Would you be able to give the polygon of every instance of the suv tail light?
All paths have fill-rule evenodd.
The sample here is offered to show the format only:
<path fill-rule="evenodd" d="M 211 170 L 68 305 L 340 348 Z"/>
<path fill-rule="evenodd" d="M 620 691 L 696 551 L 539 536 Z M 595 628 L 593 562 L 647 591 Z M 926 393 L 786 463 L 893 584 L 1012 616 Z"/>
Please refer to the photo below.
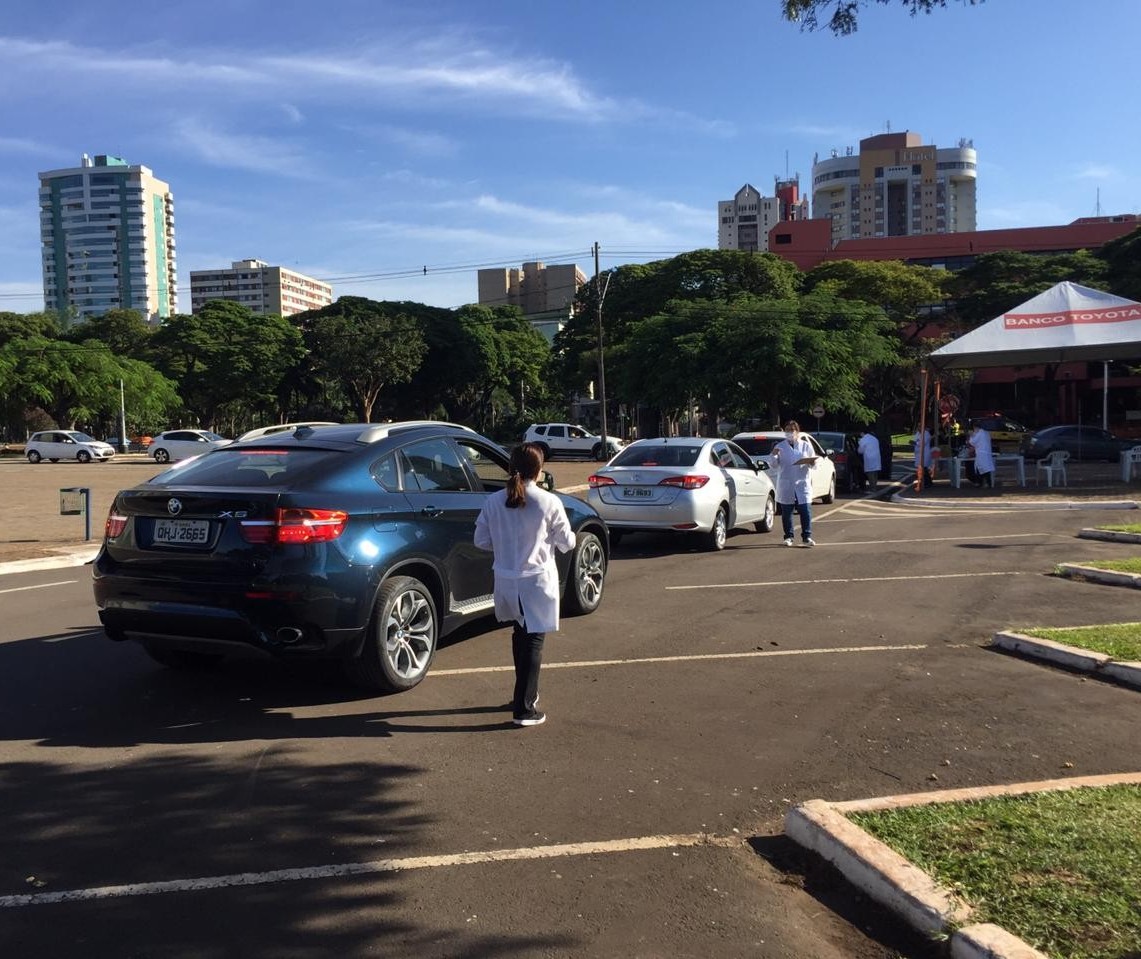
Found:
<path fill-rule="evenodd" d="M 105 525 L 105 539 L 113 539 L 121 535 L 125 528 L 127 523 L 128 517 L 124 515 L 116 513 L 113 508 L 109 512 Z"/>
<path fill-rule="evenodd" d="M 700 475 L 689 474 L 685 475 L 668 477 L 660 481 L 658 485 L 679 487 L 686 490 L 700 489 L 709 482 L 710 477 L 706 475 Z"/>
<path fill-rule="evenodd" d="M 340 536 L 344 529 L 348 516 L 346 512 L 338 510 L 295 508 L 278 508 L 274 520 L 244 520 L 240 522 L 242 536 L 247 542 L 255 544 L 301 544 L 332 541 Z"/>

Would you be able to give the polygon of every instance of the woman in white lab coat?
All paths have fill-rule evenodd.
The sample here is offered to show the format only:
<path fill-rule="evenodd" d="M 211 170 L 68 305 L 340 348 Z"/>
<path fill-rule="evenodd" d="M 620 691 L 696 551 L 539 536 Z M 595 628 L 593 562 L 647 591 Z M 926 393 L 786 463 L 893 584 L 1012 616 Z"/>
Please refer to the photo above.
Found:
<path fill-rule="evenodd" d="M 926 476 L 929 481 L 933 481 L 934 477 L 933 473 L 934 457 L 932 446 L 932 439 L 930 431 L 924 429 L 915 433 L 913 438 L 914 452 L 914 463 L 917 474 L 921 467 L 921 454 L 922 456 L 922 468 L 926 470 Z"/>
<path fill-rule="evenodd" d="M 542 450 L 536 443 L 523 443 L 512 450 L 507 488 L 491 495 L 477 518 L 474 537 L 476 547 L 493 552 L 495 614 L 501 622 L 513 622 L 512 646 L 515 674 L 513 721 L 518 727 L 543 724 L 547 716 L 536 709 L 544 634 L 559 629 L 559 587 L 555 551 L 568 552 L 575 547 L 575 537 L 560 498 L 536 485 L 543 466 Z"/>

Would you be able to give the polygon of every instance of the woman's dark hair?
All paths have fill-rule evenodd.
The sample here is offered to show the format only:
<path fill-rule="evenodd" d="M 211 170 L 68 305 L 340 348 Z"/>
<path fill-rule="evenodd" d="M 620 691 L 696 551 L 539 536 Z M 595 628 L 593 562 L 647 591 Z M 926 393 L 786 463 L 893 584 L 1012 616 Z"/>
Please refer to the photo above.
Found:
<path fill-rule="evenodd" d="M 525 505 L 525 482 L 538 479 L 542 469 L 544 460 L 542 450 L 537 443 L 525 442 L 515 447 L 511 452 L 506 501 L 507 508 L 517 508 Z"/>

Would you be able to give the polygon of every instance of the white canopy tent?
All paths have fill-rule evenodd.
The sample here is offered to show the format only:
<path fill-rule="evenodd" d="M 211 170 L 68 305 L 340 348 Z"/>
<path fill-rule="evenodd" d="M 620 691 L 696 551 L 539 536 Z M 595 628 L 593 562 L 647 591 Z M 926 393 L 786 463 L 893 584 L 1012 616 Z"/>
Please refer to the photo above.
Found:
<path fill-rule="evenodd" d="M 1107 361 L 1141 357 L 1141 303 L 1066 281 L 1058 284 L 930 354 L 927 365 L 936 370 L 1046 364 L 1079 361 Z M 921 433 L 926 428 L 927 367 L 923 371 Z M 1106 376 L 1103 380 L 1106 391 L 1109 383 Z M 918 485 L 922 488 L 921 470 Z"/>

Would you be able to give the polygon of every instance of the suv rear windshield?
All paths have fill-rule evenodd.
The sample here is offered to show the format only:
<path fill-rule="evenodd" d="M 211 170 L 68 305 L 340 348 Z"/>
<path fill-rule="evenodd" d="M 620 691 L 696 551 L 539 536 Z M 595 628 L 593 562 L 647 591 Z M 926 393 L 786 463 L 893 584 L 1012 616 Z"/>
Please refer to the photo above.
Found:
<path fill-rule="evenodd" d="M 241 487 L 287 487 L 328 472 L 330 464 L 329 459 L 338 455 L 338 451 L 307 449 L 230 449 L 225 447 L 214 452 L 177 464 L 148 482 L 155 485 L 168 486 Z"/>
<path fill-rule="evenodd" d="M 748 437 L 735 439 L 734 442 L 749 455 L 753 457 L 769 455 L 773 449 L 783 438 Z"/>
<path fill-rule="evenodd" d="M 702 450 L 701 445 L 678 445 L 656 444 L 651 445 L 627 447 L 611 462 L 611 466 L 635 467 L 640 466 L 646 467 L 657 466 L 686 467 L 695 465 Z"/>

